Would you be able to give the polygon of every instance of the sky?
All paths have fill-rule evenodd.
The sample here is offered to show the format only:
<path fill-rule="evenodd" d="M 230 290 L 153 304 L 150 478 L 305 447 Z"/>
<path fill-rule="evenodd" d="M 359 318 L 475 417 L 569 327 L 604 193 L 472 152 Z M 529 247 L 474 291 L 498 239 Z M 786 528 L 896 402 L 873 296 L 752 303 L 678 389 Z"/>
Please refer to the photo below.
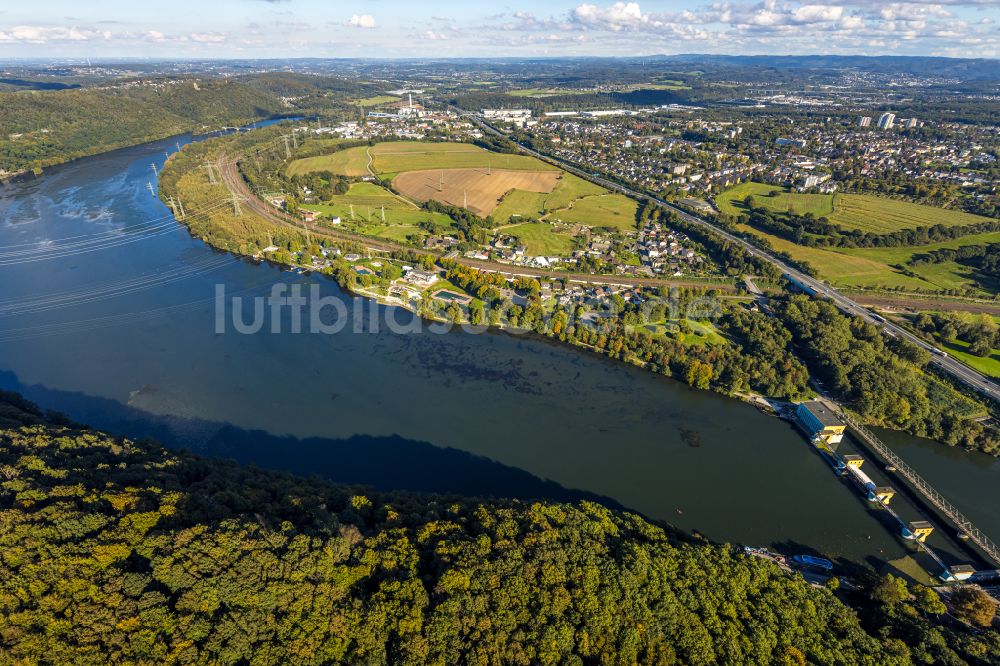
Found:
<path fill-rule="evenodd" d="M 80 57 L 219 58 L 356 57 L 626 56 L 686 53 L 741 54 L 810 54 L 919 55 L 1000 58 L 1000 0 L 951 0 L 895 2 L 884 0 L 847 0 L 833 3 L 811 0 L 691 0 L 623 2 L 557 0 L 490 3 L 463 0 L 168 0 L 155 3 L 141 0 L 39 0 L 24 2 L 0 2 L 0 58 Z"/>

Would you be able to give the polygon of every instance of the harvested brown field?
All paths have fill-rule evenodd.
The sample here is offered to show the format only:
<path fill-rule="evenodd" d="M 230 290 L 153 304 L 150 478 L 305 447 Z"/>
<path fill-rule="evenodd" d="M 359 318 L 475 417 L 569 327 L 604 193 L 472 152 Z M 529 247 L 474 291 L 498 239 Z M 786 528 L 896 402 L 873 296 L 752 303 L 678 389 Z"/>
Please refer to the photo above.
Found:
<path fill-rule="evenodd" d="M 515 189 L 544 193 L 552 192 L 561 173 L 557 171 L 521 171 L 480 168 L 443 169 L 411 171 L 400 174 L 392 182 L 395 189 L 406 197 L 422 202 L 432 200 L 466 208 L 477 215 L 485 217 L 495 209 L 506 192 Z"/>

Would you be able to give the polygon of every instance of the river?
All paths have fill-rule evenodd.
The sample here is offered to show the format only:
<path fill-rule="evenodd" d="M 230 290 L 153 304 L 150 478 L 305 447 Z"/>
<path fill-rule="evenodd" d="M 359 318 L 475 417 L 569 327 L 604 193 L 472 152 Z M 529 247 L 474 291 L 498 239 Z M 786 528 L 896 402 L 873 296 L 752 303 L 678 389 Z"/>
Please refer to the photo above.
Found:
<path fill-rule="evenodd" d="M 231 295 L 267 295 L 276 282 L 315 284 L 354 310 L 354 299 L 320 276 L 299 275 L 217 252 L 189 235 L 147 188 L 177 138 L 102 155 L 48 170 L 43 178 L 0 186 L 0 385 L 88 424 L 135 436 L 153 435 L 166 444 L 358 484 L 471 495 L 601 501 L 720 541 L 779 546 L 789 552 L 812 552 L 874 565 L 903 556 L 910 547 L 888 533 L 866 504 L 839 479 L 791 426 L 738 402 L 552 342 L 497 333 L 393 333 L 385 329 L 354 332 L 355 325 L 390 316 L 405 324 L 412 315 L 364 301 L 346 329 L 331 335 L 285 332 L 217 333 L 213 297 L 219 284 Z M 989 533 L 1000 536 L 1000 463 L 893 433 L 891 443 Z"/>

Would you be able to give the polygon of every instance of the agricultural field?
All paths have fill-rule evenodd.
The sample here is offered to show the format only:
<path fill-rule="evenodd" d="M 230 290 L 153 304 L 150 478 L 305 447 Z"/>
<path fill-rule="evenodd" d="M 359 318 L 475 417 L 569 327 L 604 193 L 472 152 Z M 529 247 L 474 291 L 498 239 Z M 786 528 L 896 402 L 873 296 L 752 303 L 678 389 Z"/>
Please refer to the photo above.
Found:
<path fill-rule="evenodd" d="M 570 207 L 555 211 L 548 216 L 566 223 L 585 225 L 593 227 L 607 227 L 623 230 L 635 230 L 638 202 L 621 194 L 605 194 L 594 196 L 587 196 L 572 202 Z"/>
<path fill-rule="evenodd" d="M 482 217 L 492 214 L 506 193 L 513 190 L 547 194 L 555 188 L 558 176 L 557 171 L 512 171 L 497 169 L 470 168 L 466 169 L 445 169 L 408 171 L 397 176 L 393 181 L 393 187 L 406 197 L 422 202 L 434 200 L 465 208 Z"/>
<path fill-rule="evenodd" d="M 517 223 L 519 218 L 542 219 L 557 211 L 567 208 L 576 201 L 585 197 L 607 194 L 605 189 L 571 174 L 563 172 L 558 178 L 555 187 L 548 194 L 516 189 L 510 191 L 492 213 L 494 220 L 501 224 Z"/>
<path fill-rule="evenodd" d="M 558 169 L 530 156 L 495 153 L 468 143 L 401 141 L 379 143 L 372 147 L 360 146 L 317 157 L 303 158 L 292 162 L 285 171 L 290 175 L 307 173 L 313 171 L 329 171 L 335 174 L 354 177 L 367 175 L 368 153 L 370 149 L 373 170 L 380 176 L 390 180 L 400 173 L 417 170 L 474 168 L 531 171 L 550 171 L 558 173 Z"/>
<path fill-rule="evenodd" d="M 568 256 L 573 250 L 573 240 L 569 235 L 558 231 L 551 224 L 542 222 L 512 225 L 503 229 L 504 233 L 516 237 L 526 246 L 528 254 L 534 256 Z"/>
<path fill-rule="evenodd" d="M 868 195 L 844 194 L 835 194 L 833 203 L 834 213 L 830 218 L 832 222 L 848 229 L 856 229 L 876 233 L 885 233 L 902 229 L 939 224 L 950 226 L 990 222 L 987 218 L 959 211 L 945 209 Z"/>
<path fill-rule="evenodd" d="M 963 212 L 870 195 L 848 194 L 799 194 L 776 186 L 752 182 L 741 184 L 718 195 L 715 200 L 720 212 L 738 216 L 744 209 L 743 201 L 747 195 L 754 195 L 757 205 L 776 212 L 811 213 L 817 217 L 826 217 L 833 223 L 846 230 L 859 230 L 872 233 L 883 234 L 905 229 L 942 224 L 949 226 L 988 222 L 987 218 Z"/>

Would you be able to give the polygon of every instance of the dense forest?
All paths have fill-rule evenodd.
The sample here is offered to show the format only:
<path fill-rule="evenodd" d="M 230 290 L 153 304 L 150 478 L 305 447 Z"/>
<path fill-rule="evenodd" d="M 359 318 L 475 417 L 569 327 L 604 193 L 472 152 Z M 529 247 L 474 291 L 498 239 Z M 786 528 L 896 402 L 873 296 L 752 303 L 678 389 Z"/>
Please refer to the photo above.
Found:
<path fill-rule="evenodd" d="M 296 664 L 501 664 L 832 664 L 989 663 L 1000 656 L 997 631 L 973 631 L 971 625 L 987 626 L 993 617 L 973 590 L 955 602 L 953 612 L 967 623 L 939 623 L 946 606 L 933 590 L 871 575 L 854 595 L 863 608 L 860 617 L 833 593 L 730 547 L 706 544 L 599 505 L 467 499 L 371 491 L 169 452 L 152 443 L 123 440 L 71 425 L 56 425 L 36 407 L 10 394 L 1 394 L 0 409 L 0 661 L 12 663 L 91 664 L 143 663 Z"/>

